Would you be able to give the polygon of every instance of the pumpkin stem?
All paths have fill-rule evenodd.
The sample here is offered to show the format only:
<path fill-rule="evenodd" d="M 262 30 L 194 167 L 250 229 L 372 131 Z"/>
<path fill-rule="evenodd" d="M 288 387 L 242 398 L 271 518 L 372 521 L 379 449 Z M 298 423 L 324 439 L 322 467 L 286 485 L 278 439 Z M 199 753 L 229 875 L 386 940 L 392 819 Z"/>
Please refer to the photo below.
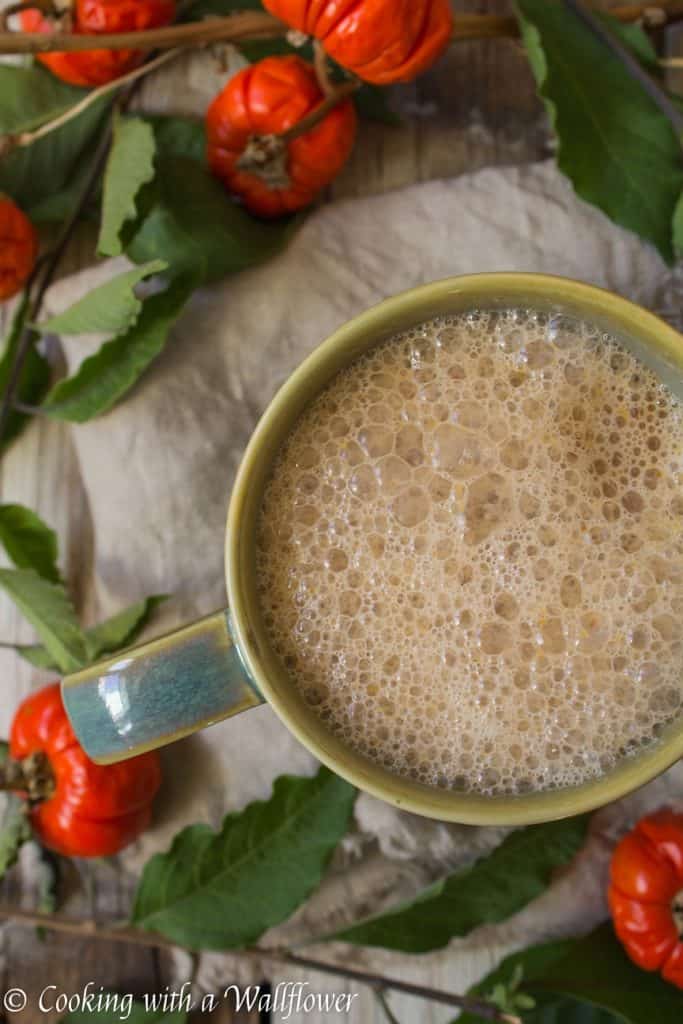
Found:
<path fill-rule="evenodd" d="M 55 778 L 47 755 L 41 751 L 38 751 L 19 761 L 8 758 L 0 767 L 0 790 L 8 790 L 17 791 L 26 795 L 31 802 L 37 802 L 49 799 L 55 791 Z"/>
<path fill-rule="evenodd" d="M 237 162 L 238 169 L 246 171 L 260 178 L 271 188 L 287 188 L 290 183 L 287 167 L 287 146 L 282 137 L 274 134 L 254 135 L 249 138 L 246 146 Z"/>
<path fill-rule="evenodd" d="M 310 131 L 321 122 L 330 111 L 359 88 L 361 83 L 357 78 L 342 84 L 323 99 L 321 103 L 295 124 L 281 134 L 251 135 L 236 164 L 237 168 L 255 175 L 260 178 L 271 188 L 286 188 L 291 184 L 287 168 L 287 144 Z"/>

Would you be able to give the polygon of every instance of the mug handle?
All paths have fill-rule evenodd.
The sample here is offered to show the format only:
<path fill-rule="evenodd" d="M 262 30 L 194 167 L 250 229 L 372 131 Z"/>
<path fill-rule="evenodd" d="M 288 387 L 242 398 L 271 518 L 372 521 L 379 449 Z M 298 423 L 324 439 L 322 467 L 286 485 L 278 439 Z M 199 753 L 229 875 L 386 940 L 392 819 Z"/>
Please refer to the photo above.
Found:
<path fill-rule="evenodd" d="M 63 678 L 61 691 L 64 706 L 78 740 L 90 758 L 97 764 L 114 763 L 166 744 L 195 731 L 260 704 L 265 700 L 250 679 L 230 634 L 228 609 L 224 609 L 169 634 L 114 656 Z"/>

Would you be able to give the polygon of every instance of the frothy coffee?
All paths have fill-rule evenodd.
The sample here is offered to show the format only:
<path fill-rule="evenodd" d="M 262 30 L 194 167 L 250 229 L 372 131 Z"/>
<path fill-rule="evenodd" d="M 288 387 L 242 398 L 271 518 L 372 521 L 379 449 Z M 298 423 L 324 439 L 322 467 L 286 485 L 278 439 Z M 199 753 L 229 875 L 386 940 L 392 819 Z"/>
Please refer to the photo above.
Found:
<path fill-rule="evenodd" d="M 436 319 L 383 343 L 340 373 L 304 414 L 281 449 L 265 494 L 259 527 L 258 570 L 260 601 L 273 646 L 308 703 L 342 741 L 394 772 L 432 785 L 494 795 L 563 787 L 590 780 L 653 741 L 681 711 L 683 684 L 683 407 L 668 389 L 615 339 L 580 320 L 516 309 Z"/>

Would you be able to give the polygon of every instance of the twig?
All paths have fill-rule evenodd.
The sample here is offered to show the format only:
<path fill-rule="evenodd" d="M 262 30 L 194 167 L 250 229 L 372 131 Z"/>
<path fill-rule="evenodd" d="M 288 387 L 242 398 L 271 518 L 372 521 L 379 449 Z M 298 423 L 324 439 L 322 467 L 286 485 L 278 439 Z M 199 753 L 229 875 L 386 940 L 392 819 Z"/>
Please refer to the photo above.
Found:
<path fill-rule="evenodd" d="M 109 33 L 95 34 L 0 32 L 0 52 L 5 54 L 80 51 L 94 49 L 118 49 L 161 50 L 200 45 L 218 41 L 235 42 L 244 39 L 263 39 L 285 35 L 288 29 L 281 21 L 263 12 L 241 12 L 230 16 L 172 25 L 136 32 Z"/>
<path fill-rule="evenodd" d="M 372 987 L 376 989 L 380 987 L 393 989 L 403 993 L 457 1007 L 484 1019 L 502 1024 L 522 1024 L 519 1018 L 501 1011 L 496 1005 L 474 997 L 441 992 L 419 985 L 365 972 L 357 971 L 349 967 L 336 965 L 284 951 L 279 953 L 279 958 L 284 962 L 315 971 L 319 970 L 329 974 L 347 978 Z"/>
<path fill-rule="evenodd" d="M 314 66 L 318 83 L 324 95 L 328 96 L 334 92 L 335 86 L 330 77 L 327 54 L 320 40 L 316 39 L 313 44 Z"/>
<path fill-rule="evenodd" d="M 368 986 L 376 990 L 386 988 L 465 1010 L 495 1024 L 521 1024 L 519 1018 L 505 1013 L 493 1004 L 476 998 L 441 991 L 368 972 L 363 972 L 311 958 L 305 958 L 290 953 L 286 950 L 250 947 L 231 951 L 231 955 L 263 959 L 349 979 Z M 173 949 L 183 948 L 159 934 L 128 927 L 114 928 L 99 925 L 95 920 L 78 920 L 57 914 L 43 914 L 12 906 L 0 905 L 0 917 L 11 921 L 22 926 L 39 927 L 84 938 L 127 943 L 147 947 Z"/>
<path fill-rule="evenodd" d="M 361 83 L 357 78 L 343 83 L 326 95 L 322 102 L 303 118 L 290 128 L 276 136 L 280 140 L 285 144 L 305 134 L 318 124 L 328 112 L 358 90 Z"/>
<path fill-rule="evenodd" d="M 590 29 L 593 33 L 622 63 L 630 75 L 637 81 L 663 114 L 667 117 L 680 140 L 683 135 L 683 115 L 677 108 L 667 94 L 643 68 L 630 51 L 624 46 L 595 14 L 580 0 L 564 0 L 565 6 Z"/>
<path fill-rule="evenodd" d="M 277 19 L 263 12 L 245 12 L 223 17 L 212 18 L 137 32 L 92 34 L 0 32 L 0 53 L 33 53 L 107 48 L 164 49 L 195 46 L 218 41 L 238 42 L 247 39 L 271 38 L 286 35 L 288 28 Z M 452 38 L 454 42 L 477 39 L 515 37 L 520 34 L 515 17 L 493 15 L 457 14 Z M 650 0 L 649 3 L 630 4 L 611 9 L 609 13 L 625 23 L 645 19 L 652 10 L 663 10 L 667 23 L 683 17 L 683 0 Z"/>
<path fill-rule="evenodd" d="M 99 86 L 88 93 L 78 102 L 52 121 L 46 122 L 33 131 L 0 138 L 0 156 L 5 154 L 13 148 L 27 146 L 62 126 L 81 114 L 104 96 L 140 79 L 181 54 L 182 49 L 175 49 L 163 53 L 117 79 Z"/>
<path fill-rule="evenodd" d="M 40 272 L 30 284 L 37 289 L 29 305 L 26 319 L 28 324 L 34 323 L 37 319 L 47 290 L 61 258 L 102 171 L 107 155 L 111 139 L 111 127 L 101 134 L 83 190 L 70 215 L 64 223 L 53 248 L 47 255 L 40 268 Z M 33 343 L 35 332 L 31 326 L 27 326 L 23 329 L 6 389 L 2 397 L 0 408 L 0 441 L 4 434 L 9 416 L 12 410 L 24 363 Z"/>
<path fill-rule="evenodd" d="M 377 988 L 375 991 L 376 998 L 389 1024 L 401 1024 L 389 1004 L 385 993 L 381 988 Z"/>

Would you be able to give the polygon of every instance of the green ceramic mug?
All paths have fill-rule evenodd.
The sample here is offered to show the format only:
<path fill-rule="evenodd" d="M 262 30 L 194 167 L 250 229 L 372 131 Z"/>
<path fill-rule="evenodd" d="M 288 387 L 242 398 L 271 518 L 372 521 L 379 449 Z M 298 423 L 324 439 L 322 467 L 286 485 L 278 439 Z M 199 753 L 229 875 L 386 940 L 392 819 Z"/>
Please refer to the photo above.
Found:
<path fill-rule="evenodd" d="M 77 736 L 90 756 L 98 763 L 114 762 L 158 746 L 267 701 L 290 730 L 318 759 L 359 787 L 402 808 L 440 820 L 474 824 L 525 824 L 576 814 L 607 803 L 646 783 L 683 756 L 683 721 L 677 722 L 644 754 L 626 760 L 603 777 L 574 788 L 497 798 L 433 788 L 395 775 L 356 753 L 333 736 L 305 703 L 267 642 L 256 593 L 254 567 L 255 528 L 263 490 L 275 453 L 302 411 L 339 370 L 372 346 L 431 317 L 477 308 L 527 307 L 586 318 L 615 334 L 674 391 L 683 397 L 683 337 L 652 314 L 611 293 L 567 279 L 532 274 L 498 273 L 448 279 L 392 297 L 347 323 L 318 347 L 288 379 L 266 410 L 249 443 L 234 485 L 228 513 L 225 559 L 229 607 L 187 627 L 65 678 L 63 685 L 64 702 Z"/>

